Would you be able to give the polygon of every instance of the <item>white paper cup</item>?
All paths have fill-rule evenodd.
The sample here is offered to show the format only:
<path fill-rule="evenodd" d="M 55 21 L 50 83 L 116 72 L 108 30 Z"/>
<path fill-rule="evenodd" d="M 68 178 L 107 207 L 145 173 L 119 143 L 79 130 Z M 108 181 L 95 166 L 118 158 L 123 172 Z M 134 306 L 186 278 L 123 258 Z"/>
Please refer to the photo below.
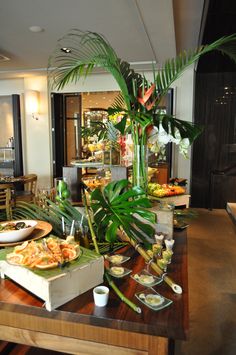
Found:
<path fill-rule="evenodd" d="M 103 307 L 107 305 L 109 296 L 109 288 L 105 286 L 98 286 L 94 288 L 93 291 L 94 302 L 96 306 Z"/>

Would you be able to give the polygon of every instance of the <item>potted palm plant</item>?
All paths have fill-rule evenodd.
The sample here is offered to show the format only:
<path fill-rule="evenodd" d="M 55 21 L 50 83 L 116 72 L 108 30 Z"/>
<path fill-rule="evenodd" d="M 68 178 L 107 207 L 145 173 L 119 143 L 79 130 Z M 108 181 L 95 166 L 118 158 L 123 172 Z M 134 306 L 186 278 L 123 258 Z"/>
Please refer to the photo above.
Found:
<path fill-rule="evenodd" d="M 123 134 L 126 130 L 131 133 L 134 146 L 133 171 L 133 185 L 142 187 L 146 192 L 147 186 L 147 171 L 146 146 L 150 132 L 152 136 L 152 141 L 159 138 L 161 133 L 166 133 L 165 142 L 170 141 L 181 145 L 181 151 L 185 152 L 185 148 L 194 141 L 201 132 L 201 128 L 194 124 L 180 119 L 157 110 L 159 104 L 173 83 L 184 71 L 189 66 L 195 62 L 203 55 L 213 50 L 217 50 L 227 55 L 235 61 L 235 53 L 234 49 L 236 37 L 236 34 L 221 38 L 214 42 L 208 45 L 202 46 L 193 51 L 187 51 L 180 54 L 171 60 L 167 60 L 160 69 L 153 67 L 153 81 L 151 82 L 144 76 L 131 69 L 130 64 L 120 59 L 108 41 L 100 34 L 88 31 L 84 32 L 75 28 L 58 41 L 56 48 L 49 60 L 49 77 L 52 85 L 60 89 L 70 82 L 77 82 L 80 78 L 88 76 L 92 72 L 95 67 L 101 67 L 112 74 L 120 89 L 120 93 L 112 105 L 108 110 L 109 114 L 121 113 L 123 118 L 115 127 Z M 60 50 L 64 47 L 69 48 L 70 53 L 65 53 Z"/>

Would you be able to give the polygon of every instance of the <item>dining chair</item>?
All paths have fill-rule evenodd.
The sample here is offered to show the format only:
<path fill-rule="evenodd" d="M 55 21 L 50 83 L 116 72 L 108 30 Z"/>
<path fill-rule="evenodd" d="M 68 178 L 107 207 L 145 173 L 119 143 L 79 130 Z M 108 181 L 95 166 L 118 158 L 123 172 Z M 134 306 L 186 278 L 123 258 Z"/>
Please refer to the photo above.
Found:
<path fill-rule="evenodd" d="M 38 178 L 36 174 L 27 174 L 29 175 L 25 175 L 22 177 L 22 181 L 24 189 L 21 191 L 15 191 L 15 197 L 14 195 L 15 201 L 16 202 L 20 201 L 29 202 L 35 202 L 36 193 L 37 185 L 37 180 Z"/>
<path fill-rule="evenodd" d="M 12 218 L 12 206 L 11 193 L 12 185 L 10 184 L 0 184 L 0 210 L 5 210 L 6 214 L 6 218 L 7 220 L 11 220 Z"/>

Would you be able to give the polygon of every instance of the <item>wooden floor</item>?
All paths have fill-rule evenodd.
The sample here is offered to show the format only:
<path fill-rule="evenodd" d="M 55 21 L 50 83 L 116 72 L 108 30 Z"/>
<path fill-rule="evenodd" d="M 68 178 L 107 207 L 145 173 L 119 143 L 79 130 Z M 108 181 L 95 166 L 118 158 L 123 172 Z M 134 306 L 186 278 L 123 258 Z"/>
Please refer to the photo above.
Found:
<path fill-rule="evenodd" d="M 188 341 L 182 342 L 176 342 L 175 355 L 236 355 L 236 256 L 236 228 L 232 220 L 225 210 L 215 210 L 211 211 L 204 209 L 197 209 L 198 214 L 198 218 L 192 221 L 188 230 L 189 277 L 189 296 L 190 318 L 190 335 Z M 0 354 L 23 355 L 45 355 L 62 354 L 56 352 L 16 345 L 2 342 L 0 345 Z"/>

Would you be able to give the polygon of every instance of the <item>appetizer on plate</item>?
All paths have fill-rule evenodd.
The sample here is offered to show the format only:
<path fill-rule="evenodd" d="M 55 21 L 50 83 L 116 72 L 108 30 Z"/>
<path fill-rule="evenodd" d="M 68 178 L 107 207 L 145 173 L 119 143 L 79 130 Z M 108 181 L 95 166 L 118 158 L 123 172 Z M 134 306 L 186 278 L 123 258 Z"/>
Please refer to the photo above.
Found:
<path fill-rule="evenodd" d="M 33 241 L 29 242 L 27 241 L 20 245 L 15 247 L 12 253 L 7 254 L 6 259 L 10 264 L 17 265 L 26 266 L 31 268 L 46 269 L 50 269 L 61 265 L 66 262 L 69 262 L 76 259 L 81 254 L 79 245 L 71 241 L 63 240 L 58 238 L 50 237 L 38 242 Z"/>
<path fill-rule="evenodd" d="M 114 277 L 120 278 L 125 276 L 129 274 L 132 270 L 119 266 L 114 266 L 109 269 L 108 270 L 109 273 Z"/>
<path fill-rule="evenodd" d="M 134 280 L 142 285 L 149 287 L 151 287 L 157 285 L 162 282 L 162 278 L 157 276 L 152 275 L 151 273 L 144 269 L 138 273 L 131 275 L 131 276 Z"/>
<path fill-rule="evenodd" d="M 152 288 L 147 288 L 149 289 L 144 289 L 144 290 L 140 292 L 135 294 L 135 295 L 139 300 L 140 301 L 149 308 L 156 311 L 160 310 L 170 305 L 173 301 L 169 299 L 166 298 L 158 293 Z"/>
<path fill-rule="evenodd" d="M 116 254 L 114 255 L 108 256 L 107 254 L 105 257 L 106 259 L 113 264 L 114 264 L 118 265 L 123 263 L 129 260 L 131 258 L 129 257 L 118 254 Z"/>

